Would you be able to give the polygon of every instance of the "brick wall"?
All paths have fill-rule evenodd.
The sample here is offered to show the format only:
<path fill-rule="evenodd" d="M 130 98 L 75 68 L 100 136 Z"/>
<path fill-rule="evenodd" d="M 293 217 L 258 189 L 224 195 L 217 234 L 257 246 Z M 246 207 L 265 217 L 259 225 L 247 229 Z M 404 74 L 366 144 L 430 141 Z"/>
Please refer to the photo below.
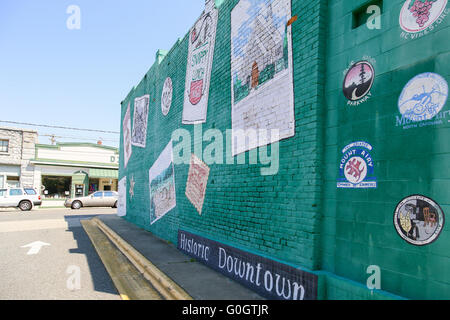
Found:
<path fill-rule="evenodd" d="M 448 54 L 448 19 L 444 19 L 432 32 L 417 39 L 403 39 L 397 18 L 404 1 L 384 1 L 380 30 L 370 30 L 364 25 L 353 29 L 353 13 L 368 1 L 320 0 L 292 1 L 291 16 L 298 15 L 298 20 L 292 23 L 292 47 L 295 135 L 279 141 L 279 168 L 275 175 L 261 175 L 262 164 L 249 164 L 250 152 L 246 152 L 247 161 L 243 164 L 211 163 L 204 204 L 200 215 L 185 194 L 190 163 L 175 165 L 176 207 L 155 223 L 150 223 L 150 211 L 148 171 L 172 138 L 172 133 L 180 128 L 186 130 L 195 141 L 191 143 L 191 152 L 202 158 L 202 151 L 212 142 L 204 141 L 198 133 L 216 128 L 224 138 L 223 159 L 227 159 L 226 129 L 232 129 L 232 90 L 231 17 L 238 0 L 220 1 L 206 123 L 195 125 L 182 125 L 189 34 L 177 41 L 169 52 L 160 51 L 154 64 L 139 83 L 122 102 L 122 120 L 130 103 L 132 119 L 135 98 L 150 94 L 146 148 L 133 147 L 131 157 L 125 169 L 122 151 L 119 176 L 136 181 L 133 198 L 128 197 L 126 219 L 176 244 L 178 229 L 182 229 L 275 260 L 314 272 L 320 276 L 319 298 L 424 298 L 448 297 L 449 272 L 438 270 L 440 265 L 450 266 L 448 244 L 449 231 L 446 225 L 437 242 L 423 247 L 412 246 L 399 237 L 392 222 L 395 207 L 402 198 L 415 193 L 428 195 L 439 203 L 444 211 L 448 211 L 447 143 L 448 124 L 409 129 L 396 125 L 398 113 L 397 101 L 402 89 L 411 78 L 422 72 L 436 72 L 449 79 Z M 338 189 L 339 166 L 344 146 L 356 141 L 365 141 L 371 143 L 377 189 Z M 375 74 L 370 99 L 360 104 L 349 105 L 342 91 L 343 79 L 352 62 L 367 59 L 374 64 Z M 380 265 L 383 291 L 372 292 L 365 287 L 368 265 Z M 171 108 L 166 117 L 161 111 L 161 94 L 166 77 L 172 78 L 173 92 Z M 174 146 L 182 142 L 176 137 Z"/>

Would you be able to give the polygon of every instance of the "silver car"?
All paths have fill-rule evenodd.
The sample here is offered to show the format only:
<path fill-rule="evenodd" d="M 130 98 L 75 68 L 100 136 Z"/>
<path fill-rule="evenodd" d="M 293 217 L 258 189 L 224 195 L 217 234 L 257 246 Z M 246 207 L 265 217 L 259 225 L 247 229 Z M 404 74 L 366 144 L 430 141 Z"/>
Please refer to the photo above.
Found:
<path fill-rule="evenodd" d="M 118 193 L 113 191 L 98 191 L 88 196 L 71 199 L 66 199 L 64 206 L 73 209 L 79 209 L 83 207 L 108 207 L 117 208 L 118 197 Z"/>

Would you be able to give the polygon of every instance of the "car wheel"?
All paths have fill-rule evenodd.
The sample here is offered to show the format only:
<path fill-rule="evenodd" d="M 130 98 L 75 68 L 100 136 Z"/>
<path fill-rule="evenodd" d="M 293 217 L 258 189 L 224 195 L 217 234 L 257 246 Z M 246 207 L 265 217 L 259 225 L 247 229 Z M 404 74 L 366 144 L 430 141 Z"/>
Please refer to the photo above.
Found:
<path fill-rule="evenodd" d="M 113 206 L 112 208 L 117 208 L 117 206 L 118 202 L 116 201 Z"/>
<path fill-rule="evenodd" d="M 82 205 L 80 201 L 75 201 L 74 203 L 73 201 L 72 208 L 73 209 L 77 210 L 79 209 L 83 206 Z"/>
<path fill-rule="evenodd" d="M 21 201 L 19 204 L 19 209 L 22 211 L 30 211 L 32 208 L 32 203 L 29 201 Z"/>

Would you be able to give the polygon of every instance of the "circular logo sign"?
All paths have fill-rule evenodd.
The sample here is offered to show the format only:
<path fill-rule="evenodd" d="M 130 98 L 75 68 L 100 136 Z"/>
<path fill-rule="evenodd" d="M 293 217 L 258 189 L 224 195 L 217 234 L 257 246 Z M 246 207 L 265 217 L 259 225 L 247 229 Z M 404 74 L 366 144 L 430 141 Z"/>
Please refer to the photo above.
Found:
<path fill-rule="evenodd" d="M 165 81 L 162 92 L 161 101 L 161 109 L 164 116 L 166 116 L 168 113 L 171 107 L 173 90 L 172 81 L 170 77 L 167 77 Z"/>
<path fill-rule="evenodd" d="M 445 220 L 444 213 L 438 204 L 431 199 L 421 195 L 414 195 L 403 199 L 397 206 L 394 215 L 394 224 L 397 232 L 403 239 L 409 243 L 417 246 L 421 246 L 429 244 L 436 240 L 439 236 L 444 226 Z"/>
<path fill-rule="evenodd" d="M 367 165 L 365 161 L 365 160 L 360 157 L 353 157 L 348 160 L 348 161 L 345 166 L 345 168 L 344 173 L 347 180 L 348 181 L 353 184 L 357 184 L 361 182 L 366 178 L 367 174 Z"/>
<path fill-rule="evenodd" d="M 442 14 L 446 7 L 448 0 L 407 0 L 402 7 L 399 20 L 401 28 L 405 31 L 411 33 L 416 33 L 424 30 L 431 26 Z"/>
<path fill-rule="evenodd" d="M 352 66 L 348 71 L 345 77 L 343 87 L 343 91 L 346 98 L 351 101 L 356 101 L 361 99 L 365 97 L 369 92 L 372 87 L 375 75 L 374 68 L 369 62 L 365 61 L 359 61 Z"/>
<path fill-rule="evenodd" d="M 409 81 L 404 88 L 399 98 L 398 104 L 400 113 L 406 118 L 415 122 L 419 121 L 430 120 L 440 112 L 446 103 L 448 96 L 448 85 L 445 79 L 439 75 L 434 73 L 423 73 L 418 75 Z"/>

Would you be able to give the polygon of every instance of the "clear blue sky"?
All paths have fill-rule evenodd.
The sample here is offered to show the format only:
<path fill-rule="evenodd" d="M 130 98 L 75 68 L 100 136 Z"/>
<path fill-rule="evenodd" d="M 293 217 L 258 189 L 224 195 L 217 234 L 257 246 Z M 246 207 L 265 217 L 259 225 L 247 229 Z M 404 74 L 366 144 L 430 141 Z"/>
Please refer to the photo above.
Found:
<path fill-rule="evenodd" d="M 114 131 L 120 131 L 120 104 L 133 86 L 138 84 L 155 60 L 157 49 L 170 49 L 178 39 L 184 37 L 204 9 L 204 0 L 120 0 L 0 0 L 0 120 Z M 60 142 L 96 142 L 87 139 L 119 140 L 119 135 L 75 131 L 35 127 L 41 135 L 52 134 L 77 138 L 73 139 L 56 139 Z M 70 5 L 77 5 L 81 11 L 81 30 L 69 30 L 65 24 L 70 15 L 65 12 Z M 34 127 L 0 123 L 0 126 L 10 126 L 28 128 Z M 48 138 L 40 136 L 39 143 L 49 143 Z M 105 145 L 118 146 L 118 142 L 104 141 Z"/>

